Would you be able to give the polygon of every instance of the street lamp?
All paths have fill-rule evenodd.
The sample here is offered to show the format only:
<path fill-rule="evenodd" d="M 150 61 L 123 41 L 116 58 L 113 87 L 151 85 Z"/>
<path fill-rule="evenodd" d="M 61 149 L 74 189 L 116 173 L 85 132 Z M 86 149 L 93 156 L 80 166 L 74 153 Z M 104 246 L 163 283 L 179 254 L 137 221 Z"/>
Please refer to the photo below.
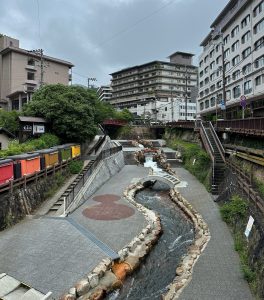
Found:
<path fill-rule="evenodd" d="M 90 81 L 97 81 L 97 79 L 95 78 L 87 78 L 88 82 L 88 90 L 90 87 Z"/>

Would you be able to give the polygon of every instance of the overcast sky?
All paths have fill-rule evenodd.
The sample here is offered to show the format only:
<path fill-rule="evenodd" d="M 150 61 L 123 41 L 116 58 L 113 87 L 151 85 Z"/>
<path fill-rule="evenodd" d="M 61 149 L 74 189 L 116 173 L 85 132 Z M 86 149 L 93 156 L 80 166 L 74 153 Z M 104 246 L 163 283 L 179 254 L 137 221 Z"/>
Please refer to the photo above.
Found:
<path fill-rule="evenodd" d="M 44 48 L 44 54 L 72 62 L 75 66 L 73 70 L 73 82 L 87 85 L 87 77 L 97 77 L 96 85 L 110 84 L 110 78 L 109 74 L 124 68 L 157 60 L 166 60 L 167 56 L 176 51 L 186 51 L 196 54 L 195 63 L 201 51 L 200 43 L 208 33 L 212 22 L 228 2 L 227 0 L 99 0 L 12 0 L 8 1 L 0 1 L 0 33 L 16 38 L 20 40 L 20 47 L 28 50 L 40 48 Z"/>

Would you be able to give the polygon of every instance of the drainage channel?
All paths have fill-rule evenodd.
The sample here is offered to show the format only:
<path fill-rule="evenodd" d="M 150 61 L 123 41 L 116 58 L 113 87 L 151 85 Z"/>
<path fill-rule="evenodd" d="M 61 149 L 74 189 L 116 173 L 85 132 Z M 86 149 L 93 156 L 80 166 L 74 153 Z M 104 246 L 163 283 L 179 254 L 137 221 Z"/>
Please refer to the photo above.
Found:
<path fill-rule="evenodd" d="M 136 195 L 136 201 L 159 214 L 161 219 L 163 233 L 156 246 L 152 249 L 150 253 L 137 271 L 127 278 L 122 288 L 108 295 L 106 299 L 111 300 L 120 300 L 124 299 L 137 300 L 148 300 L 161 299 L 161 295 L 166 293 L 169 284 L 174 280 L 176 267 L 180 263 L 182 256 L 187 253 L 187 249 L 194 239 L 194 232 L 192 223 L 187 219 L 174 203 L 170 201 L 169 192 L 166 185 L 157 183 L 152 188 L 148 188 L 141 191 Z"/>

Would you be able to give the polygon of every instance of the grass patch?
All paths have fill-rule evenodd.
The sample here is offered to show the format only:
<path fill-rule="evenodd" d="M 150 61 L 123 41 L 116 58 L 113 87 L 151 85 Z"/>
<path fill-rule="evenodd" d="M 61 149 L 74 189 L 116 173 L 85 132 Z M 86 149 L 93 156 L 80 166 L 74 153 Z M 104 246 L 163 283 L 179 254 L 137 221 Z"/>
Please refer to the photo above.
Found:
<path fill-rule="evenodd" d="M 44 194 L 44 199 L 46 199 L 50 197 L 54 196 L 54 195 L 59 188 L 64 184 L 65 180 L 69 177 L 69 173 L 67 172 L 68 173 L 57 172 L 53 177 L 53 181 L 51 186 Z"/>
<path fill-rule="evenodd" d="M 189 142 L 184 141 L 176 138 L 176 139 L 167 140 L 168 146 L 175 150 L 179 151 L 182 155 L 183 163 L 184 167 L 197 178 L 200 182 L 204 184 L 208 191 L 210 188 L 211 166 L 211 161 L 209 155 L 197 144 Z"/>

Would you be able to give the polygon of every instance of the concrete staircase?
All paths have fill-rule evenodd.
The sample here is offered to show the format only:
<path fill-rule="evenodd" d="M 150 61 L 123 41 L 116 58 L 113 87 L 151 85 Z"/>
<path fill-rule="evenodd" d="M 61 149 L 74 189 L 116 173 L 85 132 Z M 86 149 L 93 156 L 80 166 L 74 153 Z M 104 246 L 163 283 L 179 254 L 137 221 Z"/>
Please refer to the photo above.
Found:
<path fill-rule="evenodd" d="M 0 273 L 0 300 L 43 300 L 52 299 L 51 295 L 52 293 L 50 292 L 46 295 L 32 288 L 16 279 L 11 276 L 7 275 L 6 273 L 2 273 L 1 275 Z"/>

